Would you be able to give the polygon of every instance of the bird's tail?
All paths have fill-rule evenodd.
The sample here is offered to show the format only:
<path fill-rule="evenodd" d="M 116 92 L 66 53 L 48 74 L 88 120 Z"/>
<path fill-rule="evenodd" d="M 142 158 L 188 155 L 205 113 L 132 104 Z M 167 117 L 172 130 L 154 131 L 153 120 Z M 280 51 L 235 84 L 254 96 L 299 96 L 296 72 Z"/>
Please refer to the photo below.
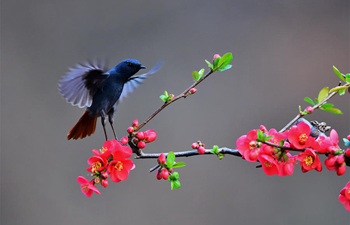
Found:
<path fill-rule="evenodd" d="M 89 136 L 95 132 L 97 117 L 91 117 L 88 112 L 88 111 L 85 110 L 83 114 L 76 124 L 74 125 L 72 129 L 68 132 L 67 137 L 68 140 L 73 139 L 75 140 L 81 138 L 81 139 L 87 136 Z"/>

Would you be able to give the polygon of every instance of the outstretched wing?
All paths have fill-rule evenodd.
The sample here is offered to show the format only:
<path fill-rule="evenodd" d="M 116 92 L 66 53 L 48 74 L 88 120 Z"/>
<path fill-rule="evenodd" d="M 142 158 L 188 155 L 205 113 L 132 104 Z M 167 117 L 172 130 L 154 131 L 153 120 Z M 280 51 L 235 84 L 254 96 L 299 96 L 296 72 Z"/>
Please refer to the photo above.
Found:
<path fill-rule="evenodd" d="M 61 95 L 65 98 L 67 102 L 72 104 L 73 106 L 77 106 L 81 108 L 87 107 L 91 106 L 93 97 L 94 94 L 99 87 L 102 82 L 109 76 L 106 72 L 107 70 L 105 62 L 98 63 L 96 62 L 88 62 L 84 64 L 86 65 L 79 64 L 74 68 L 70 68 L 70 70 L 59 82 L 59 88 Z"/>
<path fill-rule="evenodd" d="M 126 83 L 124 85 L 123 90 L 119 99 L 117 103 L 119 103 L 121 102 L 132 92 L 141 84 L 142 84 L 145 79 L 150 75 L 155 73 L 161 68 L 162 62 L 158 62 L 151 70 L 146 73 L 143 74 L 130 77 Z"/>

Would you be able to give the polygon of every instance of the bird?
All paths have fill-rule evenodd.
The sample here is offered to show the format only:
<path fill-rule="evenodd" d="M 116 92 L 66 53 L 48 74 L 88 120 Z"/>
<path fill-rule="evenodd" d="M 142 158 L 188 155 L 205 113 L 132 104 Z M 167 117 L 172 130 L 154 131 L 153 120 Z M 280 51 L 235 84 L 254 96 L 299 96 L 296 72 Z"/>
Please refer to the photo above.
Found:
<path fill-rule="evenodd" d="M 82 139 L 95 133 L 97 118 L 100 117 L 106 140 L 108 140 L 107 132 L 105 127 L 108 120 L 113 130 L 114 138 L 118 140 L 116 133 L 113 126 L 114 119 L 114 115 L 117 109 L 117 105 L 145 80 L 149 75 L 157 72 L 160 68 L 162 62 L 158 62 L 149 72 L 139 75 L 134 75 L 142 69 L 147 69 L 137 59 L 125 59 L 108 71 L 106 61 L 100 61 L 87 62 L 83 64 L 78 64 L 74 67 L 61 78 L 58 85 L 60 93 L 67 102 L 80 108 L 85 108 L 85 110 L 80 118 L 67 134 L 67 140 L 74 139 Z"/>

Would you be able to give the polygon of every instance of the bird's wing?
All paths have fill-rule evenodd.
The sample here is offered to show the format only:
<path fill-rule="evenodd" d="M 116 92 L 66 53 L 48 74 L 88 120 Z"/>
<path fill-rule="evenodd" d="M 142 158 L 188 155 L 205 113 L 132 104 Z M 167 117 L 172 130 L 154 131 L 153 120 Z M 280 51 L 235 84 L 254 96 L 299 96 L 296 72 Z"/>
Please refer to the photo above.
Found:
<path fill-rule="evenodd" d="M 143 82 L 148 76 L 149 75 L 156 73 L 160 68 L 162 64 L 162 62 L 158 62 L 151 70 L 146 73 L 143 74 L 130 77 L 126 83 L 124 85 L 123 90 L 117 103 L 119 103 L 121 102 L 132 92 L 141 84 L 143 83 Z"/>
<path fill-rule="evenodd" d="M 79 64 L 74 68 L 70 68 L 70 70 L 59 82 L 59 90 L 61 94 L 66 100 L 67 102 L 72 104 L 73 106 L 77 106 L 81 108 L 87 107 L 91 106 L 93 97 L 94 94 L 99 87 L 102 82 L 110 75 L 106 73 L 107 70 L 105 62 L 97 63 L 99 62 L 88 62 L 84 64 Z"/>

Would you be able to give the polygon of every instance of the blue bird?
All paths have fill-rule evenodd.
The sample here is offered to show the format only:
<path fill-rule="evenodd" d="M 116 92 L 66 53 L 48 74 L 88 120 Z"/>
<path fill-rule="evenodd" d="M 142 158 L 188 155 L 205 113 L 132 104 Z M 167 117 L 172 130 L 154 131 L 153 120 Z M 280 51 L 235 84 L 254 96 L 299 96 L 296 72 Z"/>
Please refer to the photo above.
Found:
<path fill-rule="evenodd" d="M 107 134 L 105 126 L 108 119 L 113 131 L 114 137 L 118 139 L 113 126 L 113 117 L 116 112 L 117 104 L 120 102 L 146 79 L 148 75 L 152 74 L 158 71 L 160 67 L 160 62 L 148 72 L 140 75 L 133 76 L 141 69 L 147 68 L 138 61 L 134 59 L 127 59 L 122 61 L 115 67 L 108 71 L 104 62 L 99 64 L 95 62 L 83 65 L 79 64 L 74 68 L 70 68 L 70 70 L 59 82 L 59 88 L 61 95 L 65 98 L 67 102 L 75 106 L 86 109 L 81 117 L 78 121 L 67 134 L 67 139 L 81 139 L 91 135 L 95 132 L 97 118 L 100 116 L 106 140 L 108 140 Z"/>

